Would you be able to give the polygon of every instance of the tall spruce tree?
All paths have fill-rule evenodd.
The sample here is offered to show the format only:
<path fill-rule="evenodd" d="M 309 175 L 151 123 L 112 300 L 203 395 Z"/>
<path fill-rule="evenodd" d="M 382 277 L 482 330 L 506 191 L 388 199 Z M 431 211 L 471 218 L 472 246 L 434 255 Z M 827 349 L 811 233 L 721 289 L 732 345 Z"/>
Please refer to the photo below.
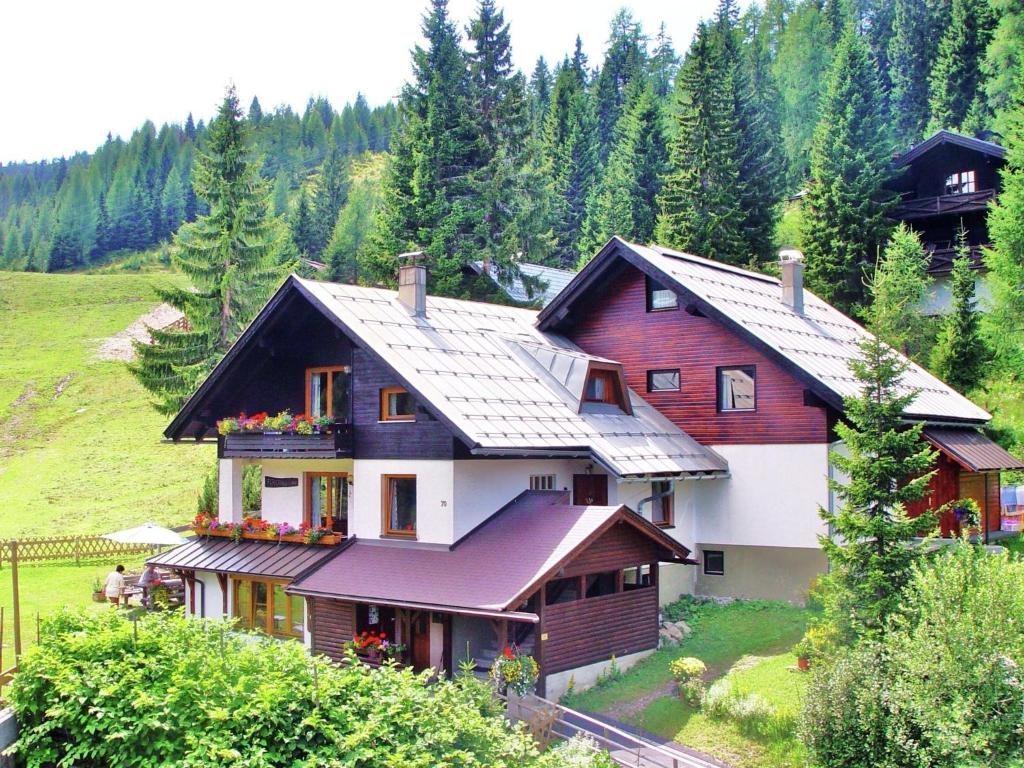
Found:
<path fill-rule="evenodd" d="M 993 354 L 993 363 L 1006 379 L 1019 383 L 1024 379 L 1024 69 L 1021 69 L 1005 120 L 1006 124 L 1005 145 L 1007 149 L 1006 163 L 1000 171 L 1002 189 L 998 200 L 992 204 L 987 221 L 993 248 L 985 252 L 985 264 L 988 269 L 988 284 L 992 293 L 990 310 L 983 319 L 986 340 Z"/>
<path fill-rule="evenodd" d="M 545 59 L 542 55 L 537 61 L 530 78 L 529 87 L 531 124 L 535 130 L 542 125 L 546 116 L 551 96 L 551 89 L 553 84 L 552 77 Z"/>
<path fill-rule="evenodd" d="M 347 198 L 351 184 L 349 163 L 339 147 L 333 141 L 328 144 L 327 153 L 316 182 L 311 210 L 313 243 L 311 254 L 319 258 L 331 236 L 340 211 Z"/>
<path fill-rule="evenodd" d="M 929 258 L 922 245 L 919 234 L 902 222 L 895 230 L 886 244 L 870 282 L 869 288 L 872 302 L 867 314 L 870 330 L 884 341 L 907 356 L 922 362 L 923 342 L 927 337 L 927 325 L 921 311 L 931 281 L 927 271 Z"/>
<path fill-rule="evenodd" d="M 318 238 L 317 224 L 314 218 L 313 207 L 310 203 L 309 196 L 305 187 L 300 189 L 298 201 L 291 219 L 290 228 L 293 241 L 300 252 L 307 257 L 315 257 Z"/>
<path fill-rule="evenodd" d="M 952 300 L 951 311 L 943 319 L 936 343 L 931 352 L 931 370 L 946 383 L 962 393 L 970 393 L 982 382 L 988 367 L 988 354 L 981 334 L 980 315 L 976 308 L 975 287 L 975 271 L 972 266 L 966 231 L 961 226 L 957 239 L 957 254 L 953 264 L 950 289 Z"/>
<path fill-rule="evenodd" d="M 655 95 L 660 99 L 667 99 L 671 92 L 673 83 L 679 66 L 679 58 L 673 46 L 673 42 L 666 29 L 666 25 L 663 21 L 654 40 L 654 47 L 649 60 L 649 75 Z"/>
<path fill-rule="evenodd" d="M 1004 118 L 1011 107 L 1015 78 L 1024 64 L 1024 5 L 1018 0 L 989 0 L 998 20 L 991 41 L 986 51 L 985 60 L 982 68 L 988 107 L 993 115 L 993 128 L 1000 136 L 1006 133 Z"/>
<path fill-rule="evenodd" d="M 623 8 L 616 13 L 612 20 L 608 43 L 603 64 L 594 84 L 594 97 L 597 122 L 599 152 L 602 163 L 606 161 L 615 140 L 615 127 L 627 107 L 626 100 L 630 84 L 639 78 L 644 77 L 647 64 L 646 38 L 639 23 L 628 9 Z"/>
<path fill-rule="evenodd" d="M 181 175 L 176 169 L 172 169 L 168 175 L 161 196 L 161 229 L 163 235 L 173 235 L 185 220 L 185 191 Z"/>
<path fill-rule="evenodd" d="M 161 413 L 174 414 L 225 352 L 267 298 L 280 274 L 271 264 L 275 230 L 274 221 L 267 211 L 266 189 L 258 174 L 258 165 L 250 158 L 245 126 L 234 87 L 230 87 L 208 131 L 205 146 L 196 163 L 194 181 L 198 196 L 209 206 L 210 213 L 181 228 L 176 235 L 172 261 L 191 282 L 193 288 L 161 291 L 161 298 L 184 312 L 190 330 L 153 330 L 153 344 L 136 344 L 138 359 L 130 368 L 145 388 L 157 398 L 155 405 Z"/>
<path fill-rule="evenodd" d="M 632 106 L 620 119 L 616 130 L 617 138 L 596 195 L 591 199 L 584 228 L 584 238 L 581 244 L 581 257 L 584 264 L 614 234 L 636 242 L 647 243 L 653 240 L 657 214 L 657 200 L 668 159 L 667 147 L 661 106 L 652 88 L 649 84 L 632 100 Z"/>
<path fill-rule="evenodd" d="M 805 204 L 805 246 L 808 282 L 818 295 L 847 313 L 857 314 L 865 303 L 864 278 L 870 278 L 878 252 L 890 229 L 887 217 L 893 205 L 893 196 L 884 186 L 891 176 L 891 145 L 875 68 L 865 42 L 851 26 L 837 47 L 815 134 L 811 158 L 811 178 Z"/>
<path fill-rule="evenodd" d="M 891 82 L 890 107 L 895 136 L 899 147 L 906 148 L 921 140 L 929 120 L 929 78 L 941 32 L 936 27 L 934 16 L 922 0 L 894 0 L 893 33 L 889 43 L 888 56 L 890 65 L 889 72 Z"/>
<path fill-rule="evenodd" d="M 731 68 L 721 64 L 722 50 L 714 43 L 712 27 L 702 23 L 675 81 L 675 134 L 669 144 L 669 166 L 659 197 L 655 238 L 660 244 L 730 263 L 745 263 L 749 257 L 742 227 L 739 135 L 736 123 Z"/>
<path fill-rule="evenodd" d="M 324 251 L 324 258 L 328 265 L 331 279 L 336 281 L 354 284 L 358 282 L 363 272 L 360 262 L 373 223 L 374 213 L 379 201 L 379 193 L 375 183 L 364 180 L 354 185 L 348 198 L 338 217 L 331 239 Z"/>
<path fill-rule="evenodd" d="M 902 414 L 918 395 L 903 388 L 900 380 L 908 365 L 899 355 L 878 338 L 870 338 L 861 345 L 861 356 L 849 364 L 861 392 L 844 400 L 844 420 L 838 420 L 835 429 L 846 450 L 830 452 L 830 462 L 844 480 L 829 477 L 829 487 L 840 502 L 835 510 L 820 509 L 820 516 L 830 533 L 818 537 L 831 568 L 823 580 L 826 615 L 847 640 L 884 633 L 887 618 L 900 610 L 902 590 L 912 574 L 914 563 L 923 555 L 922 548 L 908 546 L 910 539 L 935 527 L 935 515 L 927 514 L 911 519 L 906 514 L 905 504 L 923 498 L 927 490 L 936 454 L 921 438 L 923 423 L 907 426 Z"/>
<path fill-rule="evenodd" d="M 972 110 L 976 113 L 985 108 L 983 70 L 985 53 L 995 27 L 995 17 L 987 0 L 952 0 L 949 23 L 939 43 L 937 54 L 929 79 L 929 107 L 931 118 L 929 126 L 931 130 L 948 129 L 958 131 L 965 130 Z"/>

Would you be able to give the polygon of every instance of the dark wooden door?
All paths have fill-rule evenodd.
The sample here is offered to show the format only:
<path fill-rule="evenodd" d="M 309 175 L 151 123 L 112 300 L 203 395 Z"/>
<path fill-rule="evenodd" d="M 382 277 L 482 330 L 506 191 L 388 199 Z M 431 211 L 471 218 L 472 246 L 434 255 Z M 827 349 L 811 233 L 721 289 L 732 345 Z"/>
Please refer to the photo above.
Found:
<path fill-rule="evenodd" d="M 608 479 L 606 475 L 578 474 L 573 476 L 573 504 L 578 505 L 595 505 L 602 506 L 608 504 Z"/>
<path fill-rule="evenodd" d="M 431 666 L 430 639 L 430 613 L 420 613 L 412 624 L 411 635 L 411 658 L 414 671 L 419 672 Z"/>

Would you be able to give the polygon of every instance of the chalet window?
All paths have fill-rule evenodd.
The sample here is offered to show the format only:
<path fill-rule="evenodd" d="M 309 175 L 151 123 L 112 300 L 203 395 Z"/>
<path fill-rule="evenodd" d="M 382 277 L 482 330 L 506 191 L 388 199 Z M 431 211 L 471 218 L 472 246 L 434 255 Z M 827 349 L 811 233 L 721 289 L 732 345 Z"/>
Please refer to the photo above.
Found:
<path fill-rule="evenodd" d="M 383 480 L 383 527 L 384 535 L 397 536 L 416 537 L 416 475 L 384 475 Z"/>
<path fill-rule="evenodd" d="M 545 590 L 545 605 L 551 605 L 574 601 L 579 599 L 580 578 L 576 577 L 553 579 L 547 583 Z"/>
<path fill-rule="evenodd" d="M 647 371 L 647 389 L 649 392 L 660 391 L 678 391 L 680 387 L 680 373 L 679 369 L 664 369 L 660 370 L 651 370 Z"/>
<path fill-rule="evenodd" d="M 746 366 L 733 368 L 718 368 L 718 411 L 751 411 L 756 409 L 756 370 L 754 366 Z"/>
<path fill-rule="evenodd" d="M 717 550 L 703 550 L 703 573 L 706 575 L 725 575 L 724 556 L 724 552 Z"/>
<path fill-rule="evenodd" d="M 629 591 L 651 586 L 651 574 L 649 565 L 631 567 L 623 570 L 623 591 Z"/>
<path fill-rule="evenodd" d="M 653 481 L 652 486 L 652 522 L 660 526 L 672 526 L 674 522 L 674 496 L 672 483 L 668 481 Z"/>
<path fill-rule="evenodd" d="M 408 391 L 399 387 L 389 387 L 380 390 L 380 421 L 415 421 L 415 401 Z"/>
<path fill-rule="evenodd" d="M 618 579 L 618 571 L 611 571 L 594 574 L 586 575 L 586 598 L 598 597 L 615 593 Z"/>
<path fill-rule="evenodd" d="M 304 522 L 309 525 L 325 527 L 347 536 L 348 510 L 348 479 L 346 473 L 325 473 L 305 473 L 306 490 Z"/>
<path fill-rule="evenodd" d="M 947 179 L 945 185 L 945 194 L 950 195 L 972 193 L 976 191 L 976 179 L 974 170 L 967 170 L 951 174 Z"/>
<path fill-rule="evenodd" d="M 658 282 L 648 277 L 646 279 L 646 308 L 648 312 L 677 308 L 678 303 L 678 298 L 674 291 L 665 287 Z"/>
<path fill-rule="evenodd" d="M 550 474 L 548 475 L 531 475 L 529 478 L 529 486 L 530 490 L 549 491 L 555 489 L 556 479 L 556 475 Z"/>
<path fill-rule="evenodd" d="M 351 369 L 347 366 L 334 366 L 328 367 L 306 369 L 306 390 L 305 413 L 310 416 L 327 417 L 340 421 L 347 421 L 349 416 Z"/>
<path fill-rule="evenodd" d="M 364 632 L 379 634 L 383 631 L 389 640 L 395 640 L 396 618 L 396 613 L 394 608 L 386 606 L 380 606 L 372 604 L 355 604 L 355 626 L 356 634 Z"/>
<path fill-rule="evenodd" d="M 263 580 L 234 578 L 234 613 L 242 627 L 259 631 L 278 638 L 302 637 L 304 628 L 304 602 L 302 597 L 285 594 L 283 582 Z"/>

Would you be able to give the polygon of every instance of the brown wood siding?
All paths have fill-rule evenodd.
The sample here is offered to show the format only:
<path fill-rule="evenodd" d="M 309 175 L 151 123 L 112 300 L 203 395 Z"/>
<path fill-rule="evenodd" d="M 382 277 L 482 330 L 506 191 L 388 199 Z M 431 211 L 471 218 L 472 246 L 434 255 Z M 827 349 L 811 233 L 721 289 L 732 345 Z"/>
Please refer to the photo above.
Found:
<path fill-rule="evenodd" d="M 628 385 L 668 418 L 699 441 L 706 444 L 825 443 L 828 439 L 827 408 L 804 405 L 805 385 L 716 320 L 687 314 L 684 299 L 677 310 L 646 312 L 644 274 L 630 265 L 592 305 L 591 313 L 569 332 L 570 338 L 588 352 L 622 362 Z M 718 413 L 716 367 L 743 366 L 756 365 L 756 412 Z M 647 370 L 680 369 L 680 391 L 647 392 Z"/>
<path fill-rule="evenodd" d="M 548 606 L 544 608 L 541 632 L 546 633 L 548 639 L 543 642 L 543 674 L 550 674 L 609 659 L 613 655 L 620 656 L 658 647 L 658 589 L 654 586 L 642 589 Z"/>
<path fill-rule="evenodd" d="M 948 502 L 960 497 L 960 467 L 944 454 L 940 453 L 936 461 L 935 472 L 930 481 L 926 495 L 920 500 L 906 504 L 908 516 L 915 517 L 929 510 L 935 509 Z M 943 536 L 949 536 L 955 526 L 955 520 L 950 512 L 940 518 L 940 527 Z"/>
<path fill-rule="evenodd" d="M 390 369 L 368 352 L 357 348 L 353 354 L 353 422 L 355 426 L 356 457 L 362 459 L 400 458 L 421 459 L 452 459 L 454 451 L 454 436 L 443 423 L 431 417 L 418 402 L 415 421 L 380 422 L 380 389 L 402 386 Z"/>
<path fill-rule="evenodd" d="M 353 604 L 334 600 L 319 598 L 309 599 L 312 615 L 312 652 L 323 654 L 338 661 L 344 657 L 344 645 L 352 640 L 355 630 L 355 616 Z"/>
<path fill-rule="evenodd" d="M 983 506 L 983 512 L 987 512 L 987 524 L 986 531 L 990 533 L 994 531 L 999 531 L 1001 526 L 1001 505 L 1000 492 L 1001 472 L 990 472 L 985 474 L 987 486 L 986 487 L 987 509 Z"/>
<path fill-rule="evenodd" d="M 597 573 L 656 562 L 669 556 L 659 545 L 627 523 L 617 523 L 564 568 L 565 577 Z"/>

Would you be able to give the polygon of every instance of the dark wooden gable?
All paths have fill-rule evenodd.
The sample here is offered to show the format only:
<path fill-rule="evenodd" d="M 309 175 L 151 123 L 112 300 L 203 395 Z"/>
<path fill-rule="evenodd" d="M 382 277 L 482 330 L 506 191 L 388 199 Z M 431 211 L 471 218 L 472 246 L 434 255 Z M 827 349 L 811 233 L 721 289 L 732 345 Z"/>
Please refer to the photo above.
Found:
<path fill-rule="evenodd" d="M 674 560 L 672 553 L 665 547 L 648 535 L 626 521 L 620 519 L 576 555 L 564 568 L 564 576 L 569 577 L 603 572 L 663 561 Z"/>

